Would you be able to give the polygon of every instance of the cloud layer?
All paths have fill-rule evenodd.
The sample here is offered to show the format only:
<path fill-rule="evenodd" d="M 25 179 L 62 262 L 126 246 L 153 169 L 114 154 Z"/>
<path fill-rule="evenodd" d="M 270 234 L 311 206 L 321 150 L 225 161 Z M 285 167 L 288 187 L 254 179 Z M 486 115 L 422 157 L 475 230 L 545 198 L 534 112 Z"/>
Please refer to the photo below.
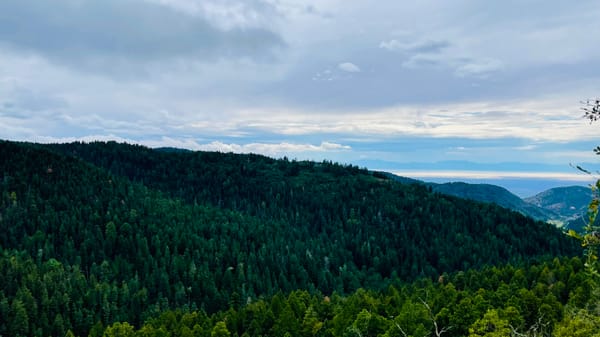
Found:
<path fill-rule="evenodd" d="M 600 94 L 600 45 L 590 42 L 591 34 L 600 30 L 600 5 L 595 1 L 564 2 L 544 1 L 481 3 L 466 1 L 447 2 L 430 0 L 415 2 L 380 1 L 377 7 L 366 1 L 232 0 L 112 0 L 102 1 L 60 0 L 52 1 L 8 0 L 0 1 L 0 138 L 20 140 L 120 139 L 156 146 L 179 146 L 188 148 L 331 159 L 347 162 L 366 160 L 414 161 L 461 160 L 484 162 L 564 163 L 596 160 L 590 151 L 597 141 L 597 126 L 583 122 L 578 101 Z"/>
<path fill-rule="evenodd" d="M 203 16 L 190 15 L 158 4 L 128 0 L 84 1 L 61 0 L 49 2 L 43 2 L 27 0 L 7 0 L 0 2 L 0 40 L 6 47 L 37 53 L 55 62 L 67 65 L 83 65 L 90 68 L 101 66 L 107 67 L 114 63 L 125 62 L 130 66 L 141 63 L 167 61 L 182 59 L 212 61 L 222 58 L 262 57 L 272 49 L 284 45 L 282 39 L 275 33 L 263 28 L 247 27 L 243 29 L 236 27 L 222 29 L 213 25 Z"/>

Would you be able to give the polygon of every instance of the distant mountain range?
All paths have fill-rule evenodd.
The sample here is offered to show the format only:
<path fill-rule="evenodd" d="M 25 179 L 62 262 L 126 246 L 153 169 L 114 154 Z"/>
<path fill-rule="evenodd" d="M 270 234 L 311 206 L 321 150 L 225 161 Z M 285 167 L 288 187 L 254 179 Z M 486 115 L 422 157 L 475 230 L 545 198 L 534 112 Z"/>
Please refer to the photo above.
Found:
<path fill-rule="evenodd" d="M 444 184 L 428 183 L 427 185 L 431 186 L 433 190 L 440 193 L 452 195 L 468 199 L 486 202 L 495 203 L 503 207 L 508 208 L 529 216 L 535 219 L 547 221 L 559 218 L 558 214 L 546 208 L 528 202 L 520 198 L 503 187 L 489 184 L 471 184 L 460 182 L 442 183 Z"/>
<path fill-rule="evenodd" d="M 414 183 L 423 184 L 430 187 L 433 191 L 462 198 L 495 204 L 518 212 L 538 220 L 549 222 L 559 227 L 580 230 L 584 223 L 583 219 L 586 214 L 588 205 L 592 196 L 590 188 L 582 186 L 572 186 L 552 188 L 530 197 L 521 198 L 502 187 L 490 184 L 473 184 L 461 182 L 441 183 L 432 183 L 394 175 L 388 173 L 387 175 L 400 182 L 409 184 Z"/>
<path fill-rule="evenodd" d="M 499 172 L 548 172 L 565 173 L 565 168 L 569 168 L 569 164 L 544 164 L 528 165 L 521 162 L 482 163 L 469 161 L 453 160 L 430 162 L 399 162 L 380 160 L 360 160 L 353 163 L 361 167 L 378 168 L 382 171 L 406 170 L 433 171 L 463 171 L 467 168 L 472 171 Z M 600 167 L 598 163 L 590 162 L 577 163 L 579 165 L 591 171 L 600 171 Z M 574 169 L 573 172 L 578 172 Z"/>

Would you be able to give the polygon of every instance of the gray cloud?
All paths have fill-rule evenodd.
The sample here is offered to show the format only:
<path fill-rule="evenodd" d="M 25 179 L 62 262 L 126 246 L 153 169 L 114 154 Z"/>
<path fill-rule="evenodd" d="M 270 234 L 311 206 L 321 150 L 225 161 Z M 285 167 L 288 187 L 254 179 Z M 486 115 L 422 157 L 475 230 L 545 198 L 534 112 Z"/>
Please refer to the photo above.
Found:
<path fill-rule="evenodd" d="M 382 41 L 378 47 L 392 51 L 397 51 L 405 53 L 428 54 L 438 54 L 443 50 L 451 46 L 451 44 L 449 41 L 441 40 L 432 40 L 428 39 L 412 42 L 402 42 L 394 39 L 387 41 Z"/>
<path fill-rule="evenodd" d="M 405 57 L 402 66 L 409 69 L 424 68 L 442 68 L 453 69 L 454 75 L 462 78 L 471 77 L 482 79 L 486 79 L 493 73 L 499 71 L 503 68 L 502 62 L 497 59 L 488 57 L 471 57 L 463 55 L 466 52 L 459 50 L 448 50 L 455 45 L 448 40 L 440 39 L 436 40 L 432 39 L 416 39 L 412 38 L 413 41 L 402 41 L 395 39 L 380 42 L 379 48 L 390 51 L 399 53 Z"/>
<path fill-rule="evenodd" d="M 468 155 L 473 160 L 514 156 L 515 161 L 530 142 L 502 145 L 509 138 L 569 143 L 582 138 L 591 143 L 576 148 L 592 148 L 597 129 L 582 122 L 577 111 L 579 99 L 598 96 L 600 45 L 590 42 L 590 32 L 600 31 L 598 1 L 584 0 L 569 4 L 560 1 L 488 2 L 423 0 L 418 2 L 382 1 L 375 6 L 369 1 L 307 0 L 0 0 L 0 137 L 26 140 L 112 137 L 160 145 L 174 140 L 183 146 L 224 144 L 254 151 L 271 151 L 262 144 L 301 144 L 322 147 L 324 141 L 351 147 L 342 151 L 327 151 L 327 157 L 339 155 L 340 161 L 353 155 L 406 158 L 438 158 L 431 149 L 448 149 L 452 138 L 460 138 L 445 159 Z M 478 153 L 470 149 L 492 137 L 499 142 Z M 415 150 L 415 144 L 434 143 L 430 148 Z M 552 159 L 561 162 L 570 161 L 565 154 Z M 555 149 L 539 147 L 536 151 L 549 153 Z M 368 143 L 371 148 L 360 150 L 359 144 Z M 502 152 L 491 151 L 503 146 L 509 150 Z M 402 137 L 406 140 L 400 145 L 393 143 Z"/>
<path fill-rule="evenodd" d="M 130 0 L 81 1 L 65 0 L 49 1 L 21 0 L 2 0 L 0 4 L 0 43 L 21 50 L 33 51 L 54 61 L 72 63 L 89 67 L 106 66 L 116 63 L 125 63 L 130 66 L 149 61 L 188 59 L 207 61 L 226 58 L 246 58 L 255 60 L 271 56 L 274 50 L 285 45 L 282 38 L 275 33 L 266 29 L 248 27 L 223 29 L 215 27 L 202 17 L 188 14 L 159 4 Z"/>
<path fill-rule="evenodd" d="M 415 54 L 402 63 L 402 66 L 408 68 L 432 67 L 434 67 L 445 63 L 445 59 L 439 55 L 421 54 Z"/>
<path fill-rule="evenodd" d="M 67 102 L 59 97 L 55 97 L 37 92 L 24 88 L 14 88 L 8 89 L 4 87 L 6 97 L 3 99 L 0 98 L 0 116 L 13 118 L 26 119 L 32 116 L 32 114 L 43 115 L 49 117 L 68 107 Z"/>

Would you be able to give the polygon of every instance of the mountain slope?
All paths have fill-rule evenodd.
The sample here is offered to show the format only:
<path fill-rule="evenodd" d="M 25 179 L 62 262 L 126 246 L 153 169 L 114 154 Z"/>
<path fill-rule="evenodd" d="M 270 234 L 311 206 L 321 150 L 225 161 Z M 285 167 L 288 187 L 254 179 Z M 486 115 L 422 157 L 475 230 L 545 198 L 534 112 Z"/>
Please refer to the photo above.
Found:
<path fill-rule="evenodd" d="M 93 324 L 127 320 L 137 325 L 150 315 L 169 308 L 201 308 L 211 312 L 277 292 L 302 289 L 329 294 L 350 292 L 360 287 L 380 288 L 397 278 L 409 280 L 424 276 L 438 278 L 441 273 L 509 262 L 521 263 L 549 256 L 580 254 L 578 244 L 552 227 L 498 207 L 435 194 L 418 185 L 403 185 L 356 168 L 329 163 L 292 162 L 259 156 L 196 152 L 158 151 L 139 146 L 111 143 L 52 145 L 0 142 L 0 171 L 0 267 L 12 271 L 0 275 L 0 313 L 11 312 L 39 318 L 28 325 L 59 336 L 69 328 L 83 336 Z"/>
<path fill-rule="evenodd" d="M 555 218 L 558 216 L 553 210 L 540 205 L 533 204 L 525 201 L 504 188 L 499 186 L 488 184 L 469 184 L 461 182 L 453 182 L 440 184 L 428 183 L 427 185 L 432 187 L 434 191 L 459 197 L 474 200 L 485 202 L 495 203 L 501 206 L 521 213 L 529 216 L 535 219 L 544 221 Z"/>
<path fill-rule="evenodd" d="M 493 203 L 505 208 L 512 210 L 541 221 L 545 221 L 558 219 L 561 217 L 551 209 L 542 207 L 526 201 L 520 198 L 506 189 L 497 185 L 485 184 L 473 184 L 461 182 L 438 183 L 426 182 L 414 179 L 399 176 L 389 173 L 385 173 L 384 175 L 394 180 L 404 184 L 420 184 L 430 187 L 433 191 L 465 199 L 488 203 Z"/>
<path fill-rule="evenodd" d="M 566 219 L 572 219 L 583 216 L 587 213 L 587 207 L 592 198 L 592 192 L 589 187 L 579 186 L 569 186 L 550 189 L 534 196 L 523 199 L 527 202 L 540 207 L 551 210 L 560 216 Z"/>
<path fill-rule="evenodd" d="M 139 146 L 99 142 L 88 144 L 77 143 L 48 146 L 63 153 L 77 156 L 109 170 L 191 203 L 207 203 L 214 206 L 237 210 L 261 218 L 270 219 L 305 228 L 314 233 L 334 233 L 340 230 L 348 230 L 348 224 L 362 226 L 352 248 L 367 255 L 371 248 L 363 245 L 369 240 L 371 228 L 389 228 L 393 232 L 376 244 L 385 250 L 390 238 L 402 237 L 404 242 L 428 242 L 428 247 L 436 247 L 434 252 L 427 252 L 430 248 L 419 247 L 414 250 L 407 248 L 401 255 L 390 254 L 379 268 L 385 276 L 391 271 L 386 265 L 391 261 L 404 260 L 403 266 L 413 265 L 399 272 L 401 278 L 419 274 L 434 275 L 434 269 L 468 268 L 465 266 L 482 263 L 482 256 L 472 256 L 445 246 L 459 235 L 453 231 L 471 231 L 468 236 L 479 235 L 478 222 L 484 221 L 499 227 L 513 227 L 501 234 L 478 238 L 475 247 L 483 240 L 510 240 L 509 231 L 520 230 L 518 217 L 500 208 L 432 194 L 423 186 L 399 184 L 355 167 L 324 162 L 320 163 L 276 160 L 262 156 L 199 152 L 166 153 Z M 358 257 L 357 267 L 374 268 L 368 257 Z M 437 261 L 433 269 L 420 267 L 415 261 Z M 511 257 L 516 243 L 500 256 Z M 550 234 L 547 227 L 537 229 Z"/>

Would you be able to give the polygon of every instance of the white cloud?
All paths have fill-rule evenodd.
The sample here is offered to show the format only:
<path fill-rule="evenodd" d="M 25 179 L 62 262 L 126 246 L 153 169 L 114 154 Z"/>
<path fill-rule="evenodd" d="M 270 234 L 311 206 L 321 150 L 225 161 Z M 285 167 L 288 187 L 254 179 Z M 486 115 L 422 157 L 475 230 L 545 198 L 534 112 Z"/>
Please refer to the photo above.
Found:
<path fill-rule="evenodd" d="M 415 54 L 407 59 L 406 61 L 402 62 L 402 66 L 409 69 L 415 69 L 425 67 L 433 67 L 441 65 L 445 63 L 445 59 L 441 55 L 427 54 Z"/>
<path fill-rule="evenodd" d="M 200 144 L 197 150 L 241 153 L 256 153 L 276 156 L 291 153 L 316 152 L 345 151 L 351 149 L 351 147 L 335 143 L 323 142 L 319 145 L 290 143 L 286 142 L 278 143 L 260 143 L 238 144 L 232 143 L 228 144 L 217 141 L 206 144 Z"/>
<path fill-rule="evenodd" d="M 394 39 L 387 41 L 382 41 L 379 46 L 381 48 L 389 50 L 396 50 L 403 49 L 403 44 L 402 44 L 398 41 Z"/>
<path fill-rule="evenodd" d="M 493 101 L 466 103 L 420 105 L 402 105 L 378 109 L 358 109 L 346 111 L 342 118 L 339 114 L 326 111 L 311 111 L 287 109 L 270 109 L 243 110 L 239 116 L 253 116 L 252 120 L 244 121 L 240 119 L 240 125 L 250 125 L 255 132 L 265 132 L 290 136 L 303 136 L 319 134 L 351 135 L 367 138 L 375 136 L 391 139 L 404 136 L 441 138 L 454 137 L 472 139 L 490 139 L 515 138 L 535 141 L 567 142 L 579 140 L 592 140 L 597 138 L 597 129 L 586 124 L 577 113 L 567 113 L 578 99 L 566 100 L 540 97 L 527 101 L 517 101 L 511 102 Z"/>
<path fill-rule="evenodd" d="M 281 156 L 289 154 L 315 153 L 322 152 L 335 152 L 348 151 L 352 149 L 350 146 L 331 142 L 324 141 L 317 145 L 306 143 L 292 143 L 288 142 L 274 143 L 262 143 L 254 142 L 245 144 L 231 143 L 226 143 L 219 141 L 215 141 L 208 143 L 202 143 L 190 138 L 184 138 L 162 137 L 158 139 L 140 139 L 126 138 L 111 134 L 99 134 L 80 137 L 58 137 L 38 136 L 34 137 L 33 141 L 43 143 L 63 143 L 79 141 L 83 142 L 102 141 L 113 141 L 144 145 L 153 148 L 166 147 L 170 147 L 186 149 L 197 151 L 213 151 L 227 153 L 231 152 L 236 153 L 253 153 L 271 156 Z"/>
<path fill-rule="evenodd" d="M 222 29 L 228 30 L 236 28 L 248 28 L 263 27 L 271 25 L 273 20 L 278 18 L 279 14 L 275 4 L 260 0 L 204 0 L 200 1 L 190 0 L 147 0 L 145 1 L 158 3 L 185 13 L 201 17 L 207 19 L 214 25 Z"/>
<path fill-rule="evenodd" d="M 483 79 L 487 78 L 492 74 L 503 70 L 504 66 L 503 62 L 497 59 L 486 57 L 478 58 L 468 57 L 457 52 L 452 53 L 448 52 L 424 52 L 407 53 L 407 57 L 402 63 L 402 67 L 409 69 L 430 68 L 436 68 L 441 69 L 445 68 L 453 70 L 454 75 L 461 78 L 472 77 Z"/>
<path fill-rule="evenodd" d="M 597 138 L 597 126 L 590 126 L 579 118 L 578 100 L 598 96 L 600 44 L 590 42 L 590 32 L 600 31 L 600 3 L 587 0 L 570 3 L 556 1 L 512 3 L 381 1 L 377 7 L 366 1 L 314 0 L 111 0 L 99 2 L 59 0 L 52 3 L 32 1 L 0 0 L 0 10 L 8 20 L 0 21 L 0 137 L 24 140 L 69 137 L 120 137 L 158 146 L 211 147 L 243 151 L 336 151 L 321 138 L 340 145 L 367 141 L 390 143 L 406 137 L 441 144 L 443 149 L 462 144 L 447 145 L 444 140 L 455 138 L 504 142 L 507 138 L 581 146 L 581 142 L 593 143 Z M 554 148 L 555 162 L 564 153 Z M 515 142 L 503 147 L 515 147 L 529 142 Z M 357 150 L 341 148 L 343 156 Z M 391 153 L 383 151 L 377 154 L 384 158 Z M 470 147 L 461 152 L 471 155 Z"/>
<path fill-rule="evenodd" d="M 514 150 L 521 151 L 527 151 L 536 150 L 538 147 L 538 145 L 532 144 L 527 144 L 529 145 L 518 146 L 513 148 Z"/>
<path fill-rule="evenodd" d="M 350 62 L 346 62 L 338 64 L 338 68 L 343 71 L 351 73 L 356 73 L 361 72 L 361 69 L 356 65 Z"/>
<path fill-rule="evenodd" d="M 417 70 L 421 68 L 453 69 L 454 75 L 462 78 L 467 77 L 474 77 L 482 79 L 489 77 L 493 73 L 499 71 L 503 68 L 503 63 L 498 59 L 487 57 L 478 57 L 468 56 L 469 53 L 463 49 L 460 43 L 452 43 L 448 40 L 444 39 L 420 39 L 409 34 L 405 39 L 407 41 L 401 41 L 394 39 L 380 42 L 379 48 L 400 53 L 404 58 L 401 64 L 404 68 Z"/>
<path fill-rule="evenodd" d="M 504 67 L 501 61 L 495 59 L 485 58 L 486 59 L 471 60 L 464 64 L 458 66 L 455 71 L 455 74 L 460 77 L 468 77 L 470 76 L 482 78 L 486 78 L 492 73 L 499 71 Z"/>

